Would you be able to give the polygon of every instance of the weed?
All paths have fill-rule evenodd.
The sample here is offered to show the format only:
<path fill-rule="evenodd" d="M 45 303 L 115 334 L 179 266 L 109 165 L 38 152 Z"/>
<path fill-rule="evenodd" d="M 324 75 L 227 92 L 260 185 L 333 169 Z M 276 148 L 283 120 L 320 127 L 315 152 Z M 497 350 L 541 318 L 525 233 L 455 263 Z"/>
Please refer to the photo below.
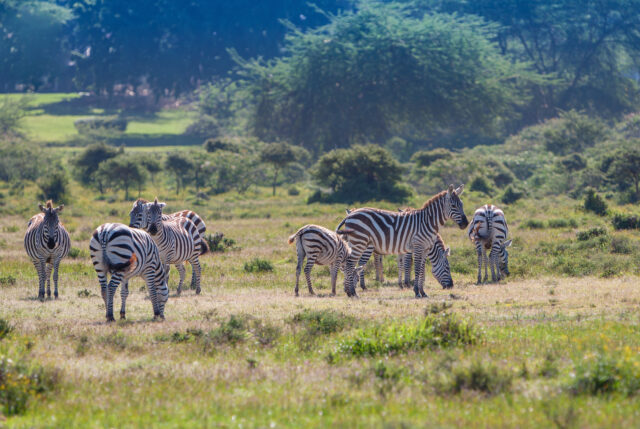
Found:
<path fill-rule="evenodd" d="M 619 393 L 630 396 L 640 393 L 640 370 L 637 365 L 637 361 L 631 362 L 627 360 L 617 359 L 615 357 L 599 354 L 595 358 L 580 362 L 575 367 L 573 380 L 568 386 L 569 391 L 575 395 L 598 395 L 615 393 Z"/>
<path fill-rule="evenodd" d="M 452 393 L 459 393 L 464 390 L 471 390 L 491 395 L 495 395 L 501 393 L 509 391 L 513 381 L 513 374 L 507 371 L 501 369 L 491 363 L 486 364 L 475 361 L 470 365 L 464 365 L 458 366 L 453 369 L 452 379 L 446 384 L 439 388 Z"/>
<path fill-rule="evenodd" d="M 16 280 L 17 281 L 15 277 L 11 275 L 8 275 L 0 277 L 0 286 L 12 286 L 16 284 Z"/>
<path fill-rule="evenodd" d="M 607 236 L 608 234 L 607 230 L 602 227 L 593 227 L 585 231 L 579 231 L 576 236 L 578 241 L 586 241 L 591 239 L 595 237 Z"/>
<path fill-rule="evenodd" d="M 559 372 L 556 364 L 556 360 L 555 356 L 551 353 L 547 352 L 543 361 L 538 371 L 538 375 L 542 377 L 549 378 L 553 378 L 557 376 Z"/>
<path fill-rule="evenodd" d="M 0 384 L 2 387 L 0 390 L 0 405 L 2 408 L 2 413 L 7 416 L 22 414 L 26 409 L 29 401 L 33 398 L 39 397 L 53 390 L 58 383 L 59 375 L 56 371 L 44 368 L 31 362 L 24 356 L 17 357 L 13 359 L 5 355 L 0 355 Z"/>
<path fill-rule="evenodd" d="M 6 337 L 12 332 L 14 328 L 13 327 L 7 320 L 0 318 L 0 340 L 4 339 Z"/>
<path fill-rule="evenodd" d="M 267 322 L 262 321 L 258 320 L 253 320 L 251 325 L 250 332 L 260 345 L 267 346 L 271 346 L 280 337 L 281 333 L 280 328 Z"/>
<path fill-rule="evenodd" d="M 241 316 L 231 315 L 227 321 L 223 321 L 218 328 L 214 329 L 204 336 L 204 344 L 205 351 L 210 350 L 213 345 L 222 345 L 226 344 L 235 345 L 244 341 L 248 338 L 247 325 L 247 316 Z"/>
<path fill-rule="evenodd" d="M 444 312 L 449 309 L 453 306 L 453 304 L 445 301 L 443 301 L 439 303 L 434 303 L 430 304 L 427 308 L 425 308 L 424 314 L 427 316 L 431 314 L 436 314 Z"/>
<path fill-rule="evenodd" d="M 12 233 L 18 232 L 20 229 L 19 227 L 15 225 L 10 225 L 12 226 L 7 226 L 3 227 L 3 232 Z"/>
<path fill-rule="evenodd" d="M 333 310 L 313 310 L 305 309 L 304 311 L 293 316 L 292 323 L 303 326 L 307 334 L 313 336 L 327 335 L 341 331 L 354 322 L 353 318 L 342 313 L 337 312 Z"/>
<path fill-rule="evenodd" d="M 236 241 L 232 239 L 228 238 L 224 238 L 224 234 L 217 232 L 213 234 L 209 234 L 204 237 L 206 241 L 211 252 L 224 252 L 230 250 L 240 250 L 236 245 Z"/>
<path fill-rule="evenodd" d="M 69 251 L 69 255 L 68 256 L 73 259 L 80 258 L 85 258 L 89 256 L 88 252 L 84 250 L 75 247 L 71 247 Z"/>
<path fill-rule="evenodd" d="M 244 271 L 249 273 L 272 272 L 274 267 L 270 261 L 259 258 L 255 258 L 250 261 L 244 264 Z"/>
<path fill-rule="evenodd" d="M 87 298 L 92 296 L 93 294 L 87 289 L 83 289 L 77 292 L 77 296 L 81 298 Z"/>
<path fill-rule="evenodd" d="M 544 221 L 535 219 L 530 219 L 525 222 L 522 225 L 523 228 L 534 229 L 544 229 L 546 226 Z"/>
<path fill-rule="evenodd" d="M 90 344 L 89 339 L 87 335 L 83 335 L 78 339 L 78 343 L 76 347 L 76 354 L 79 356 L 84 356 L 90 348 Z"/>
<path fill-rule="evenodd" d="M 565 228 L 570 227 L 574 228 L 578 227 L 578 222 L 574 219 L 557 218 L 555 219 L 549 219 L 547 222 L 548 227 L 551 228 Z"/>
<path fill-rule="evenodd" d="M 128 347 L 129 343 L 127 338 L 122 332 L 118 331 L 98 338 L 98 342 L 104 345 L 120 351 L 124 351 Z"/>

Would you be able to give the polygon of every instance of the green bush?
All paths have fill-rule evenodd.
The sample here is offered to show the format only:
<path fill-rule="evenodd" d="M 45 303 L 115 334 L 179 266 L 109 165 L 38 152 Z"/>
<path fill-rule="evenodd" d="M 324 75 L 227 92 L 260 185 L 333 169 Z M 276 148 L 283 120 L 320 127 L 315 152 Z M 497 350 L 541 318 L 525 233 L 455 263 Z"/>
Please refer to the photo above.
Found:
<path fill-rule="evenodd" d="M 575 228 L 579 225 L 575 219 L 555 218 L 557 219 L 549 219 L 547 222 L 549 228 L 565 228 L 570 227 Z"/>
<path fill-rule="evenodd" d="M 128 124 L 127 120 L 123 118 L 113 117 L 99 117 L 97 118 L 90 118 L 75 120 L 74 125 L 80 135 L 84 135 L 112 133 L 121 133 L 125 132 Z"/>
<path fill-rule="evenodd" d="M 453 153 L 445 148 L 438 148 L 433 150 L 425 151 L 418 151 L 413 154 L 411 158 L 412 162 L 416 163 L 417 166 L 422 167 L 427 167 L 434 162 L 441 159 L 447 160 L 453 158 Z"/>
<path fill-rule="evenodd" d="M 491 195 L 491 187 L 487 179 L 482 176 L 477 176 L 470 182 L 470 190 L 473 191 L 481 192 L 487 195 Z"/>
<path fill-rule="evenodd" d="M 244 316 L 231 315 L 227 321 L 223 321 L 218 328 L 211 331 L 207 334 L 207 342 L 217 344 L 227 344 L 234 345 L 246 341 L 248 337 L 248 319 Z"/>
<path fill-rule="evenodd" d="M 534 229 L 543 229 L 547 226 L 543 220 L 532 219 L 528 219 L 530 220 L 525 221 L 522 225 L 523 228 Z"/>
<path fill-rule="evenodd" d="M 13 331 L 13 327 L 7 320 L 0 318 L 0 340 L 4 339 L 6 337 Z"/>
<path fill-rule="evenodd" d="M 429 315 L 422 321 L 410 323 L 392 323 L 384 325 L 378 325 L 358 330 L 354 336 L 339 341 L 337 351 L 343 354 L 359 357 L 405 353 L 411 350 L 419 350 L 428 347 L 448 347 L 460 345 L 474 344 L 479 341 L 480 335 L 476 328 L 470 323 L 460 320 L 454 315 L 446 313 L 440 313 L 433 315 Z"/>
<path fill-rule="evenodd" d="M 38 197 L 44 200 L 50 199 L 58 203 L 70 204 L 70 200 L 69 179 L 66 173 L 62 170 L 58 170 L 40 178 L 37 183 L 40 190 Z"/>
<path fill-rule="evenodd" d="M 632 215 L 620 213 L 615 213 L 612 219 L 613 226 L 616 230 L 631 229 L 640 229 L 640 216 L 636 215 Z"/>
<path fill-rule="evenodd" d="M 270 261 L 259 258 L 255 258 L 249 261 L 244 264 L 244 271 L 249 273 L 272 272 L 274 267 Z"/>
<path fill-rule="evenodd" d="M 465 390 L 470 390 L 484 393 L 490 395 L 494 395 L 509 391 L 511 388 L 513 380 L 513 374 L 507 371 L 501 369 L 490 363 L 483 363 L 475 361 L 470 365 L 461 365 L 454 368 L 452 379 L 447 387 L 445 384 L 445 389 L 452 393 L 459 393 Z"/>
<path fill-rule="evenodd" d="M 608 207 L 605 201 L 598 195 L 597 195 L 593 189 L 589 189 L 587 192 L 584 203 L 584 207 L 586 211 L 589 211 L 601 216 L 605 216 L 607 213 Z"/>
<path fill-rule="evenodd" d="M 607 230 L 602 227 L 593 227 L 589 229 L 584 231 L 578 231 L 576 235 L 578 241 L 586 241 L 591 239 L 595 237 L 607 236 L 608 234 Z"/>
<path fill-rule="evenodd" d="M 15 285 L 17 281 L 15 277 L 11 275 L 7 275 L 5 276 L 1 276 L 0 279 L 0 286 L 11 286 Z"/>
<path fill-rule="evenodd" d="M 559 119 L 548 122 L 547 127 L 543 134 L 546 148 L 553 153 L 562 155 L 580 151 L 585 148 L 592 146 L 601 141 L 606 137 L 606 125 L 600 120 L 596 118 L 591 118 L 576 111 L 570 111 L 561 113 Z"/>
<path fill-rule="evenodd" d="M 89 255 L 87 251 L 80 249 L 76 247 L 71 247 L 68 255 L 69 257 L 74 259 L 82 257 L 88 257 Z"/>
<path fill-rule="evenodd" d="M 294 187 L 290 187 L 287 192 L 289 196 L 296 196 L 300 194 L 300 190 L 298 188 Z"/>
<path fill-rule="evenodd" d="M 303 327 L 306 334 L 313 337 L 331 334 L 341 331 L 354 323 L 353 317 L 331 310 L 313 310 L 305 309 L 304 311 L 293 316 L 292 321 L 295 325 L 299 325 Z"/>
<path fill-rule="evenodd" d="M 232 152 L 237 153 L 239 152 L 239 146 L 235 143 L 231 141 L 218 138 L 210 138 L 205 141 L 203 145 L 204 149 L 208 152 L 214 152 L 219 150 Z"/>
<path fill-rule="evenodd" d="M 575 395 L 601 395 L 605 394 L 618 393 L 630 396 L 640 394 L 640 367 L 637 366 L 637 361 L 629 361 L 599 354 L 596 358 L 584 360 L 576 365 L 574 371 L 575 376 L 568 386 L 568 390 Z"/>
<path fill-rule="evenodd" d="M 628 237 L 621 235 L 613 235 L 611 238 L 611 244 L 610 242 L 611 249 L 611 253 L 622 254 L 631 254 L 638 250 L 638 245 Z"/>
<path fill-rule="evenodd" d="M 207 234 L 204 238 L 211 252 L 224 252 L 230 250 L 237 250 L 236 241 L 232 239 L 224 237 L 224 234 L 217 232 L 213 234 Z"/>
<path fill-rule="evenodd" d="M 506 204 L 510 204 L 514 203 L 524 197 L 525 193 L 523 191 L 517 190 L 514 186 L 509 185 L 505 190 L 501 198 L 501 201 Z"/>

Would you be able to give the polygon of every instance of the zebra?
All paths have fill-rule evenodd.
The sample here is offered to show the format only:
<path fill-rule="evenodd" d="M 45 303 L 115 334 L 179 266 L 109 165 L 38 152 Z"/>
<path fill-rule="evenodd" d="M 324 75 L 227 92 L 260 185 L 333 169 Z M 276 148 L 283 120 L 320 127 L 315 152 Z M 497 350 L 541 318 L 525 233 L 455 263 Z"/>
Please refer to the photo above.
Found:
<path fill-rule="evenodd" d="M 59 219 L 59 213 L 63 210 L 64 204 L 54 208 L 52 201 L 48 200 L 45 205 L 38 205 L 41 212 L 35 215 L 29 220 L 24 240 L 24 244 L 26 252 L 32 261 L 38 273 L 39 281 L 38 299 L 44 302 L 45 292 L 45 280 L 47 288 L 47 297 L 51 297 L 51 274 L 53 270 L 54 292 L 54 298 L 58 299 L 58 271 L 61 260 L 68 255 L 70 248 L 70 236 Z"/>
<path fill-rule="evenodd" d="M 140 198 L 135 201 L 129 214 L 130 218 L 129 226 L 135 228 L 148 229 L 147 223 L 149 208 L 153 204 L 144 199 Z M 202 218 L 196 213 L 190 210 L 184 210 L 169 214 L 162 214 L 162 221 L 179 218 L 185 218 L 190 220 L 197 228 L 200 238 L 204 240 L 206 229 L 206 225 Z M 178 271 L 180 279 L 177 291 L 180 295 L 186 274 L 186 270 L 183 263 L 181 262 L 175 264 Z M 195 272 L 192 272 L 192 280 L 191 284 L 195 285 Z"/>
<path fill-rule="evenodd" d="M 126 319 L 126 300 L 128 296 L 128 280 L 135 276 L 144 276 L 152 303 L 154 314 L 154 320 L 164 319 L 164 309 L 168 296 L 168 288 L 166 283 L 165 268 L 160 258 L 158 248 L 148 233 L 142 230 L 130 228 L 124 224 L 114 223 L 107 223 L 98 227 L 94 232 L 89 246 L 90 250 L 90 256 L 100 283 L 102 297 L 105 303 L 107 322 L 114 322 L 113 309 L 114 294 L 122 281 L 120 319 Z M 107 273 L 112 275 L 107 285 Z"/>
<path fill-rule="evenodd" d="M 158 247 L 161 259 L 167 266 L 166 272 L 168 280 L 169 269 L 167 265 L 172 264 L 176 265 L 188 261 L 191 265 L 193 270 L 191 285 L 198 295 L 201 291 L 200 281 L 201 277 L 201 268 L 198 257 L 208 252 L 208 246 L 199 233 L 194 223 L 186 218 L 171 218 L 163 220 L 162 210 L 167 204 L 157 201 L 157 197 L 148 210 L 146 224 L 147 230 Z M 176 294 L 180 295 L 184 277 L 184 270 L 180 272 L 181 276 Z"/>
<path fill-rule="evenodd" d="M 506 249 L 512 244 L 512 240 L 505 241 L 508 235 L 508 228 L 505 216 L 503 211 L 494 205 L 488 204 L 477 209 L 474 214 L 472 221 L 468 229 L 468 235 L 470 239 L 475 245 L 478 258 L 478 271 L 477 284 L 486 283 L 488 279 L 488 273 L 487 264 L 491 267 L 492 282 L 500 281 L 503 276 L 509 276 L 508 261 L 508 253 Z M 483 260 L 484 262 L 485 274 L 483 281 L 481 275 Z M 491 249 L 487 260 L 486 249 Z"/>
<path fill-rule="evenodd" d="M 371 208 L 363 208 L 353 211 L 338 225 L 336 232 L 346 235 L 352 250 L 345 267 L 345 276 L 344 288 L 348 296 L 352 297 L 356 296 L 355 286 L 351 281 L 355 264 L 364 252 L 372 243 L 375 251 L 381 254 L 396 254 L 413 253 L 415 274 L 414 289 L 417 298 L 427 297 L 423 289 L 426 252 L 433 246 L 440 226 L 444 224 L 447 219 L 453 219 L 461 229 L 468 227 L 468 221 L 463 209 L 463 204 L 460 198 L 464 185 L 456 189 L 450 184 L 449 189 L 436 195 L 426 202 L 421 209 L 405 211 L 401 213 Z M 453 282 L 442 284 L 446 289 L 453 286 Z M 339 230 L 344 226 L 345 230 Z"/>
<path fill-rule="evenodd" d="M 374 258 L 375 280 L 384 283 L 384 278 L 383 259 L 382 255 L 374 252 L 373 246 L 369 246 L 362 255 L 358 264 L 360 266 L 365 266 L 373 254 Z M 359 282 L 362 289 L 366 291 L 365 276 L 364 269 L 360 274 Z M 346 214 L 349 215 L 354 209 L 346 209 Z"/>
<path fill-rule="evenodd" d="M 310 274 L 314 264 L 330 266 L 330 270 L 332 290 L 332 295 L 336 294 L 336 283 L 338 270 L 343 270 L 345 263 L 351 252 L 349 245 L 339 236 L 334 232 L 321 226 L 310 224 L 302 227 L 295 233 L 288 238 L 288 243 L 291 244 L 296 241 L 297 256 L 296 277 L 295 296 L 298 296 L 299 288 L 299 279 L 302 267 L 305 256 L 307 260 L 304 271 L 310 295 L 315 295 L 312 286 Z M 353 271 L 354 281 L 356 281 L 365 266 L 360 266 Z"/>

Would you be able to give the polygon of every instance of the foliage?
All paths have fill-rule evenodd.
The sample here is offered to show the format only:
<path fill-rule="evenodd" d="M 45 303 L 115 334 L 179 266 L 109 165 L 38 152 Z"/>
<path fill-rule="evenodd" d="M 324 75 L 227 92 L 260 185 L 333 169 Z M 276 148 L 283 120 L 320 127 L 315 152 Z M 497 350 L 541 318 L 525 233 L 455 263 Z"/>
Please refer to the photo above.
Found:
<path fill-rule="evenodd" d="M 600 119 L 591 118 L 573 110 L 572 111 L 560 113 L 559 120 L 560 125 L 556 127 L 549 127 L 544 133 L 546 148 L 555 154 L 567 154 L 580 151 L 585 148 L 590 147 L 603 140 L 606 136 L 606 128 Z"/>
<path fill-rule="evenodd" d="M 272 183 L 273 191 L 275 197 L 276 191 L 278 173 L 289 164 L 297 160 L 297 154 L 293 146 L 283 142 L 278 142 L 265 145 L 260 154 L 260 160 L 264 163 L 272 164 L 274 170 L 274 174 Z"/>
<path fill-rule="evenodd" d="M 100 164 L 118 155 L 119 151 L 114 147 L 101 143 L 96 143 L 89 146 L 83 151 L 72 162 L 74 169 L 75 176 L 82 184 L 87 185 L 95 186 L 102 195 L 105 189 L 104 177 L 99 172 Z"/>
<path fill-rule="evenodd" d="M 473 325 L 449 313 L 441 313 L 434 315 L 429 315 L 422 321 L 410 323 L 393 323 L 385 325 L 378 325 L 358 330 L 353 336 L 344 339 L 339 342 L 337 350 L 341 353 L 357 357 L 365 356 L 386 355 L 405 353 L 411 350 L 419 350 L 428 347 L 449 347 L 461 345 L 476 344 L 480 339 L 480 334 Z"/>
<path fill-rule="evenodd" d="M 592 212 L 601 216 L 606 216 L 608 209 L 606 202 L 592 189 L 588 189 L 584 202 L 584 206 L 585 210 Z"/>
<path fill-rule="evenodd" d="M 607 170 L 611 179 L 612 179 L 622 187 L 629 184 L 633 185 L 635 193 L 634 198 L 635 201 L 640 201 L 640 151 L 637 147 L 640 143 L 640 139 L 636 139 L 630 142 L 636 146 L 634 149 L 621 150 L 614 155 L 614 159 L 608 167 Z"/>
<path fill-rule="evenodd" d="M 191 180 L 191 174 L 194 168 L 194 162 L 187 155 L 180 152 L 172 152 L 167 155 L 165 162 L 165 169 L 174 175 L 176 183 L 176 194 L 179 194 L 181 189 Z"/>
<path fill-rule="evenodd" d="M 471 181 L 469 189 L 473 191 L 481 192 L 487 195 L 491 195 L 491 188 L 489 183 L 485 177 L 481 176 L 477 176 Z"/>
<path fill-rule="evenodd" d="M 241 316 L 231 315 L 227 321 L 222 321 L 219 327 L 213 330 L 209 333 L 208 338 L 216 344 L 229 344 L 234 345 L 244 341 L 248 338 L 247 327 L 247 318 Z"/>
<path fill-rule="evenodd" d="M 128 123 L 127 119 L 116 117 L 99 117 L 97 118 L 89 118 L 76 120 L 74 123 L 75 128 L 77 129 L 79 134 L 84 135 L 109 135 L 115 133 L 122 133 L 126 130 Z"/>
<path fill-rule="evenodd" d="M 26 96 L 19 99 L 13 99 L 5 96 L 0 104 L 0 135 L 3 139 L 10 136 L 16 137 L 20 135 L 21 123 L 22 118 L 27 114 L 26 108 L 29 100 Z"/>
<path fill-rule="evenodd" d="M 70 197 L 70 189 L 68 176 L 65 170 L 61 169 L 57 169 L 48 174 L 45 175 L 40 178 L 37 183 L 40 190 L 38 197 L 43 200 L 46 200 L 50 199 L 59 203 L 64 203 L 68 204 L 71 202 Z"/>
<path fill-rule="evenodd" d="M 35 145 L 25 142 L 10 142 L 8 143 L 0 143 L 0 180 L 8 182 L 16 182 L 20 183 L 28 180 L 35 181 L 49 170 L 42 167 L 52 161 L 49 156 L 45 154 Z"/>
<path fill-rule="evenodd" d="M 244 263 L 244 271 L 250 273 L 273 272 L 273 266 L 271 262 L 267 260 L 259 258 L 253 258 L 253 259 Z"/>
<path fill-rule="evenodd" d="M 587 165 L 587 161 L 584 157 L 577 153 L 572 154 L 567 156 L 561 159 L 560 161 L 562 165 L 566 170 L 570 172 L 577 171 L 584 169 Z"/>
<path fill-rule="evenodd" d="M 595 358 L 586 358 L 575 366 L 575 376 L 572 381 L 568 386 L 569 391 L 575 395 L 599 395 L 617 393 L 625 395 L 635 395 L 640 393 L 640 371 L 636 365 L 632 362 L 602 354 L 598 354 Z"/>
<path fill-rule="evenodd" d="M 608 235 L 607 229 L 600 227 L 593 227 L 589 229 L 584 231 L 577 231 L 576 237 L 578 241 L 586 241 L 590 240 L 595 237 L 599 237 Z"/>
<path fill-rule="evenodd" d="M 525 192 L 520 190 L 510 184 L 505 190 L 501 197 L 501 201 L 506 204 L 512 204 L 516 202 L 525 196 Z"/>
<path fill-rule="evenodd" d="M 315 310 L 305 309 L 304 311 L 294 315 L 292 319 L 292 323 L 303 327 L 305 331 L 305 335 L 312 337 L 324 336 L 341 331 L 353 325 L 354 319 L 351 317 L 333 310 Z"/>
<path fill-rule="evenodd" d="M 235 152 L 235 153 L 239 152 L 239 148 L 234 142 L 219 138 L 210 138 L 205 141 L 203 145 L 204 149 L 208 152 L 214 152 L 219 150 L 226 151 Z"/>
<path fill-rule="evenodd" d="M 442 148 L 438 148 L 433 150 L 425 151 L 419 151 L 414 153 L 411 158 L 411 161 L 422 167 L 427 167 L 435 161 L 442 159 L 447 160 L 452 158 L 453 154 L 449 150 Z"/>
<path fill-rule="evenodd" d="M 320 158 L 314 168 L 313 175 L 321 185 L 330 187 L 333 193 L 330 197 L 331 201 L 351 203 L 358 201 L 380 200 L 384 199 L 395 202 L 402 202 L 411 195 L 411 191 L 405 187 L 400 186 L 402 168 L 386 149 L 373 145 L 362 146 L 357 145 L 350 149 L 338 149 L 327 153 Z"/>
<path fill-rule="evenodd" d="M 514 375 L 508 371 L 503 370 L 491 363 L 482 363 L 474 360 L 470 365 L 458 365 L 453 371 L 452 378 L 448 385 L 440 386 L 440 389 L 448 392 L 457 394 L 465 390 L 470 390 L 492 395 L 508 392 L 512 386 Z"/>
<path fill-rule="evenodd" d="M 233 239 L 224 237 L 224 234 L 217 232 L 213 234 L 208 234 L 204 237 L 207 243 L 208 247 L 211 252 L 224 252 L 230 250 L 237 250 L 236 241 Z"/>
<path fill-rule="evenodd" d="M 5 338 L 12 332 L 14 328 L 13 327 L 7 320 L 0 318 L 0 340 L 4 339 Z"/>
<path fill-rule="evenodd" d="M 636 215 L 620 213 L 615 213 L 612 219 L 612 224 L 616 230 L 629 229 L 640 229 L 640 216 Z"/>
<path fill-rule="evenodd" d="M 137 187 L 139 195 L 147 179 L 147 176 L 144 168 L 137 160 L 126 155 L 122 155 L 107 160 L 101 163 L 98 172 L 98 174 L 107 187 L 123 190 L 125 191 L 125 200 L 130 200 L 129 189 L 132 187 Z"/>
<path fill-rule="evenodd" d="M 298 31 L 292 27 L 286 39 L 286 55 L 270 62 L 237 60 L 243 68 L 243 75 L 256 100 L 253 122 L 256 135 L 263 140 L 284 139 L 298 143 L 317 153 L 335 147 L 346 147 L 364 141 L 384 141 L 408 124 L 420 134 L 450 126 L 468 129 L 490 129 L 497 117 L 510 115 L 512 106 L 522 98 L 516 88 L 516 82 L 531 77 L 520 66 L 500 55 L 498 47 L 490 41 L 495 28 L 474 17 L 432 13 L 413 15 L 399 4 L 370 3 L 362 2 L 356 10 L 329 16 L 330 23 L 312 30 Z"/>

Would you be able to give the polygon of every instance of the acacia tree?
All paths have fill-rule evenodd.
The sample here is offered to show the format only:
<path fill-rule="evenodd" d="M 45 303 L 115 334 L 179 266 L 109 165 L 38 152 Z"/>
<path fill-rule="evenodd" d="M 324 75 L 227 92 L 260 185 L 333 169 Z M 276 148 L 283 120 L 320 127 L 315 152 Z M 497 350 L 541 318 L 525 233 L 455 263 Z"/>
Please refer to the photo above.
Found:
<path fill-rule="evenodd" d="M 100 164 L 110 159 L 115 157 L 120 153 L 118 149 L 103 143 L 97 143 L 88 146 L 79 156 L 72 161 L 75 175 L 78 181 L 85 185 L 91 185 L 96 187 L 102 195 L 104 192 L 104 182 L 105 176 L 99 172 Z"/>
<path fill-rule="evenodd" d="M 640 200 L 640 150 L 635 148 L 633 149 L 626 149 L 621 151 L 616 154 L 615 158 L 611 163 L 609 167 L 609 174 L 611 178 L 619 184 L 632 184 L 635 190 L 634 199 L 636 201 Z M 640 140 L 636 140 L 636 145 L 640 144 Z"/>
<path fill-rule="evenodd" d="M 287 143 L 281 142 L 268 144 L 261 150 L 260 158 L 261 162 L 271 164 L 274 169 L 274 174 L 272 182 L 273 192 L 274 197 L 276 193 L 277 180 L 279 172 L 291 163 L 295 162 L 297 158 L 295 148 Z"/>
<path fill-rule="evenodd" d="M 147 178 L 144 168 L 134 159 L 123 156 L 118 156 L 101 163 L 97 174 L 102 177 L 107 186 L 125 191 L 125 200 L 129 200 L 129 189 L 133 187 L 137 188 L 139 197 Z"/>
<path fill-rule="evenodd" d="M 176 182 L 176 194 L 180 194 L 180 190 L 184 188 L 186 182 L 190 181 L 194 168 L 194 163 L 187 155 L 177 152 L 168 153 L 165 163 L 165 168 L 175 176 Z"/>
<path fill-rule="evenodd" d="M 490 40 L 493 28 L 477 18 L 435 14 L 416 18 L 398 4 L 362 3 L 357 11 L 330 17 L 330 23 L 317 29 L 305 31 L 292 30 L 286 38 L 286 55 L 267 63 L 257 60 L 245 61 L 235 56 L 242 66 L 246 84 L 255 95 L 256 104 L 253 116 L 253 126 L 257 135 L 264 140 L 284 139 L 298 142 L 316 152 L 364 141 L 383 141 L 396 131 L 408 128 L 424 133 L 437 128 L 462 127 L 481 129 L 491 128 L 498 117 L 509 117 L 513 105 L 523 97 L 516 91 L 518 79 L 534 76 L 508 60 Z"/>

